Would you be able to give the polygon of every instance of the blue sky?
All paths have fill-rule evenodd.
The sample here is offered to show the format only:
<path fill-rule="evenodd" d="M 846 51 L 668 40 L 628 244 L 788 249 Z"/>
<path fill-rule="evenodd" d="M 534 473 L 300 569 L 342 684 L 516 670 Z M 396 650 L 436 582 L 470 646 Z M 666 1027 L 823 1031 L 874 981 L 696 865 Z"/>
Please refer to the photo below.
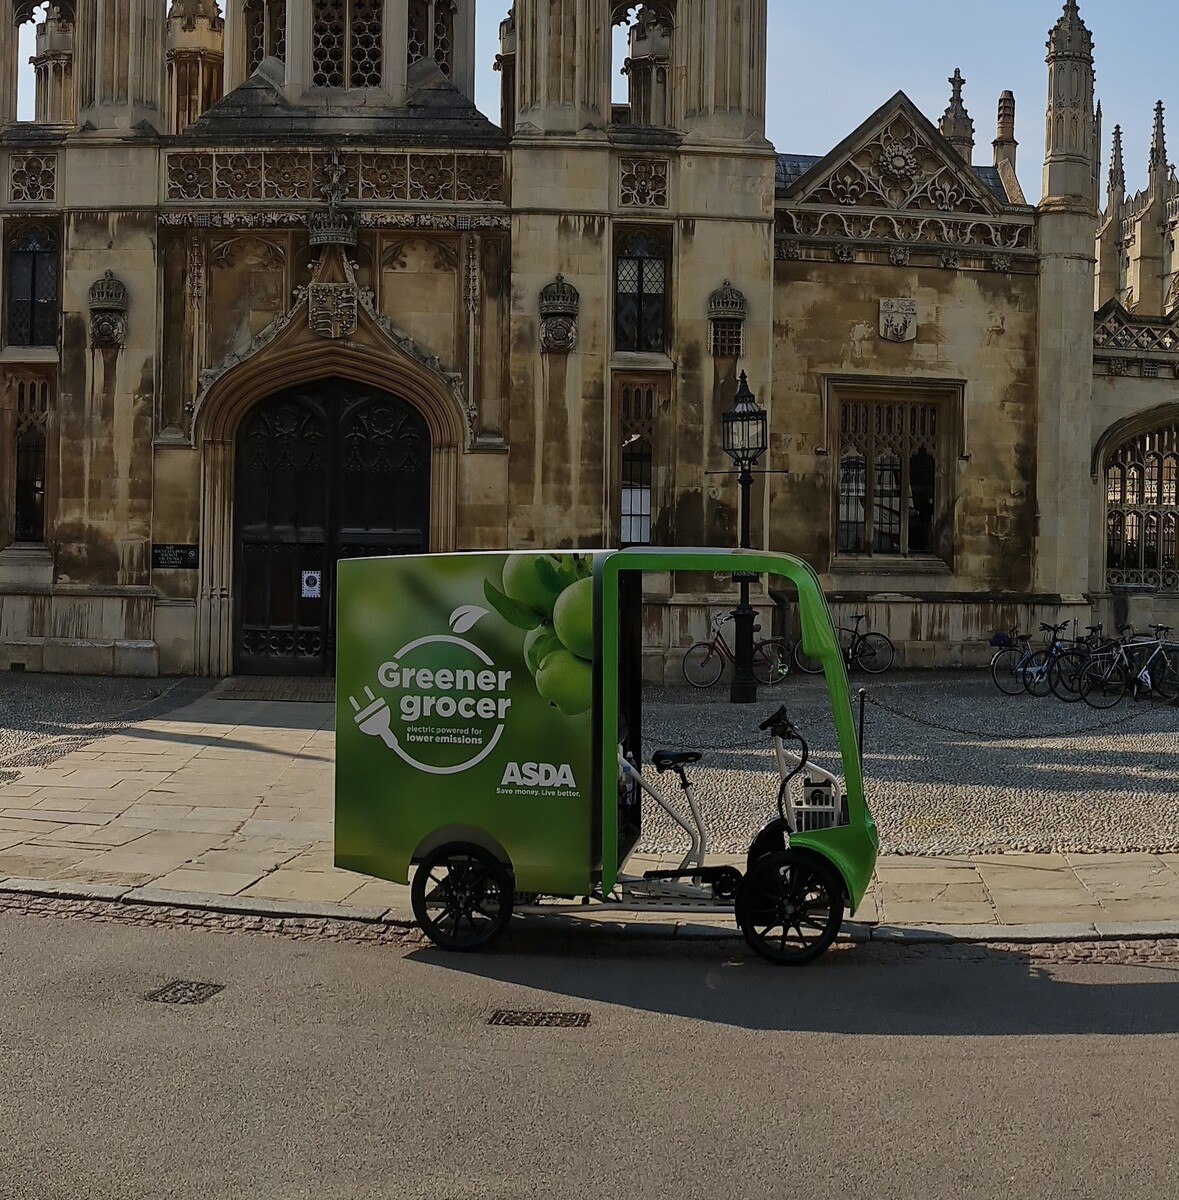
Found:
<path fill-rule="evenodd" d="M 1046 95 L 1045 39 L 1063 8 L 1062 0 L 897 0 L 889 5 L 872 0 L 770 0 L 769 137 L 780 150 L 821 155 L 836 144 L 897 90 L 903 90 L 934 121 L 944 109 L 949 95 L 948 76 L 959 66 L 967 80 L 965 98 L 976 126 L 976 161 L 989 162 L 998 94 L 1009 87 L 1016 93 L 1020 177 L 1029 198 L 1039 197 L 1043 148 L 1043 118 Z M 1123 124 L 1128 180 L 1131 189 L 1143 187 L 1155 101 L 1176 104 L 1170 139 L 1171 156 L 1179 160 L 1179 85 L 1172 86 L 1175 0 L 1081 0 L 1081 10 L 1095 37 L 1099 93 L 1105 113 L 1105 167 L 1113 124 Z M 478 0 L 480 56 L 476 96 L 482 109 L 498 120 L 499 77 L 491 68 L 498 45 L 498 27 L 510 0 Z M 26 117 L 32 89 L 22 93 Z M 26 37 L 23 58 L 32 52 Z"/>

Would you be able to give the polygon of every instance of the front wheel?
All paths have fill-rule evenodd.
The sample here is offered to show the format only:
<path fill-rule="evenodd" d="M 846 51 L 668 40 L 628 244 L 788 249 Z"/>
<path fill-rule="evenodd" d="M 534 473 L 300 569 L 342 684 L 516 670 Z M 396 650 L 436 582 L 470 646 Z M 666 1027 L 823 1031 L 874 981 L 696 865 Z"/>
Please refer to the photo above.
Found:
<path fill-rule="evenodd" d="M 752 662 L 752 670 L 755 678 L 760 685 L 770 686 L 782 682 L 789 673 L 791 650 L 789 643 L 781 639 L 768 639 L 757 644 L 754 648 Z"/>
<path fill-rule="evenodd" d="M 1153 692 L 1162 700 L 1174 700 L 1179 694 L 1179 651 L 1169 648 L 1156 655 L 1150 665 L 1150 679 Z"/>
<path fill-rule="evenodd" d="M 754 861 L 737 894 L 735 908 L 737 922 L 747 943 L 760 956 L 777 965 L 801 965 L 819 956 L 830 946 L 839 933 L 844 913 L 844 892 L 842 879 L 827 861 L 815 855 L 790 848 L 765 855 Z"/>
<path fill-rule="evenodd" d="M 712 643 L 696 643 L 689 648 L 683 658 L 683 671 L 685 678 L 690 685 L 697 688 L 708 688 L 718 681 L 724 669 L 724 661 L 721 654 Z"/>
<path fill-rule="evenodd" d="M 887 671 L 894 661 L 895 649 L 892 643 L 885 635 L 878 633 L 868 633 L 861 638 L 854 654 L 854 664 L 867 673 L 877 674 Z"/>
<path fill-rule="evenodd" d="M 430 851 L 417 867 L 411 886 L 411 901 L 414 915 L 423 931 L 437 947 L 451 951 L 472 951 L 488 947 L 503 933 L 511 919 L 514 897 L 514 886 L 508 870 L 495 856 L 480 846 L 469 843 L 449 843 Z"/>

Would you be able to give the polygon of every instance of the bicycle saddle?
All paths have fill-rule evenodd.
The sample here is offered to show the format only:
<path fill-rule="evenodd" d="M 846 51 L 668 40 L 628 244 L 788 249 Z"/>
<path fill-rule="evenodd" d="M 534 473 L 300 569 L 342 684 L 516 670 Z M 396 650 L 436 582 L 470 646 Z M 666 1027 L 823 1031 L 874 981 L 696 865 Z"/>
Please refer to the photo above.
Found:
<path fill-rule="evenodd" d="M 676 751 L 661 750 L 653 752 L 652 763 L 660 773 L 682 766 L 699 762 L 702 758 L 702 754 L 694 751 Z"/>

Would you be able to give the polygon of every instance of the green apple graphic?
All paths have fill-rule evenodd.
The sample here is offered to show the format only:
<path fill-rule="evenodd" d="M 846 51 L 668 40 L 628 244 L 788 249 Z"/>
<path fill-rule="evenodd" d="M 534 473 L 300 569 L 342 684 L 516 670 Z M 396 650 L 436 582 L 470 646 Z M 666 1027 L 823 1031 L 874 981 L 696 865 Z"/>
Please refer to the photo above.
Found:
<path fill-rule="evenodd" d="M 585 578 L 574 583 L 561 592 L 554 607 L 553 622 L 557 637 L 565 647 L 580 658 L 592 661 L 594 644 L 593 631 L 593 579 Z"/>
<path fill-rule="evenodd" d="M 547 654 L 536 676 L 537 688 L 542 697 L 554 704 L 567 716 L 579 715 L 589 710 L 592 703 L 592 691 L 593 673 L 591 665 L 566 649 L 559 649 Z"/>
<path fill-rule="evenodd" d="M 549 566 L 549 579 L 542 579 L 538 568 L 544 560 L 521 555 L 509 558 L 503 569 L 503 590 L 508 598 L 547 617 L 551 617 L 561 584 L 556 580 L 555 571 Z"/>
<path fill-rule="evenodd" d="M 525 661 L 534 678 L 547 656 L 553 652 L 564 648 L 552 625 L 545 623 L 528 632 L 525 636 L 523 645 Z"/>

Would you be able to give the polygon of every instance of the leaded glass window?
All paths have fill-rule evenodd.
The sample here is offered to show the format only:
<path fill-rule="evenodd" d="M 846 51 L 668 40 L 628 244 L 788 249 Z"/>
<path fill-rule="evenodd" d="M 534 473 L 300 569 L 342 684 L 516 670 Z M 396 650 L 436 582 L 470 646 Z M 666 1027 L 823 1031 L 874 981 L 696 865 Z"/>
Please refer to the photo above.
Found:
<path fill-rule="evenodd" d="M 432 58 L 443 74 L 449 77 L 453 73 L 456 6 L 453 0 L 409 0 L 408 17 L 407 63 L 411 65 L 423 59 Z"/>
<path fill-rule="evenodd" d="M 266 57 L 285 58 L 286 0 L 247 0 L 243 10 L 247 73 L 252 73 Z"/>
<path fill-rule="evenodd" d="M 617 379 L 616 388 L 619 424 L 620 462 L 619 517 L 620 546 L 651 544 L 653 508 L 653 472 L 655 423 L 662 383 L 649 377 L 634 379 Z"/>
<path fill-rule="evenodd" d="M 889 395 L 875 400 L 862 394 L 841 398 L 839 409 L 839 470 L 836 541 L 838 554 L 892 556 L 923 556 L 941 553 L 941 532 L 947 503 L 939 479 L 939 460 L 947 443 L 944 426 L 949 416 L 945 403 L 936 400 Z"/>
<path fill-rule="evenodd" d="M 45 538 L 46 510 L 46 472 L 50 385 L 48 380 L 20 380 L 16 385 L 14 535 L 17 542 L 43 542 Z"/>
<path fill-rule="evenodd" d="M 664 231 L 640 231 L 624 234 L 617 242 L 615 264 L 615 351 L 663 353 L 668 349 L 667 320 L 670 265 L 669 242 Z"/>
<path fill-rule="evenodd" d="M 1106 465 L 1107 538 L 1106 559 L 1107 585 L 1138 584 L 1169 592 L 1179 591 L 1179 571 L 1176 560 L 1177 525 L 1179 516 L 1179 423 L 1136 435 L 1110 453 Z"/>
<path fill-rule="evenodd" d="M 36 227 L 23 232 L 10 244 L 8 266 L 7 341 L 12 346 L 54 346 L 57 341 L 59 321 L 58 287 L 59 277 L 59 249 L 57 235 L 44 228 Z"/>
<path fill-rule="evenodd" d="M 312 84 L 320 88 L 375 88 L 382 86 L 383 24 L 383 0 L 314 0 L 312 39 Z"/>

